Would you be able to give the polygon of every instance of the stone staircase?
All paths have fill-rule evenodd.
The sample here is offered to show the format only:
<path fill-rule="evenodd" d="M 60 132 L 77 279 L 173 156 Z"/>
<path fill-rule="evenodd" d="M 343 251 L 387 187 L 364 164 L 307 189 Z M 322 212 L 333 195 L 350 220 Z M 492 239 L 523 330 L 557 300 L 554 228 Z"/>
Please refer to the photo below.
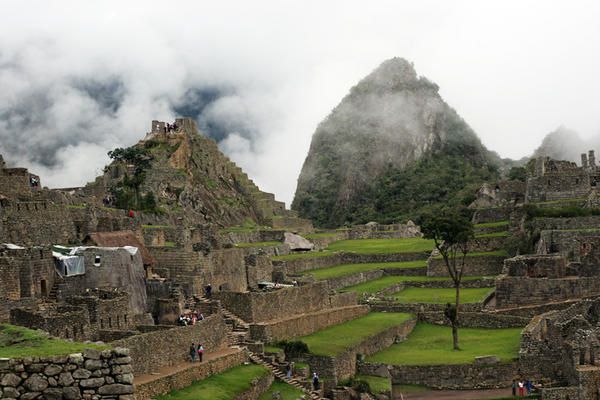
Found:
<path fill-rule="evenodd" d="M 311 381 L 300 381 L 295 378 L 288 379 L 286 375 L 282 370 L 282 366 L 277 365 L 258 354 L 254 353 L 247 349 L 248 342 L 249 324 L 223 307 L 219 305 L 219 310 L 223 316 L 225 322 L 229 328 L 227 333 L 228 343 L 232 347 L 246 348 L 249 355 L 250 360 L 256 364 L 263 365 L 273 372 L 276 378 L 300 390 L 308 395 L 311 400 L 329 400 L 322 396 L 321 392 L 312 390 Z M 208 305 L 215 301 L 202 296 L 197 295 L 186 301 L 186 307 L 191 307 L 200 303 Z M 283 368 L 288 365 L 284 363 Z"/>
<path fill-rule="evenodd" d="M 276 378 L 300 390 L 308 395 L 310 399 L 315 400 L 329 400 L 322 396 L 322 391 L 318 391 L 312 390 L 311 383 L 308 381 L 300 381 L 293 377 L 288 379 L 286 375 L 279 366 L 275 365 L 259 355 L 252 352 L 248 351 L 249 357 L 254 363 L 262 365 L 268 368 L 274 374 Z"/>

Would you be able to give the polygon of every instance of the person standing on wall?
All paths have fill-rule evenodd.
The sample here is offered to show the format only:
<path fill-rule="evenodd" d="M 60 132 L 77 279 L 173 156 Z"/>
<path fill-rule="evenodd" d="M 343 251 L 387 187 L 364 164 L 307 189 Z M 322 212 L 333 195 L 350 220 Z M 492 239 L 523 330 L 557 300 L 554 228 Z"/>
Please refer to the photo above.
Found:
<path fill-rule="evenodd" d="M 190 356 L 192 364 L 193 363 L 195 362 L 196 354 L 196 347 L 194 343 L 192 343 L 190 348 L 189 351 Z"/>
<path fill-rule="evenodd" d="M 314 390 L 317 391 L 319 390 L 319 378 L 316 372 L 314 372 L 313 375 L 312 381 Z"/>
<path fill-rule="evenodd" d="M 202 344 L 198 344 L 197 352 L 200 364 L 203 360 L 203 356 L 204 348 Z"/>

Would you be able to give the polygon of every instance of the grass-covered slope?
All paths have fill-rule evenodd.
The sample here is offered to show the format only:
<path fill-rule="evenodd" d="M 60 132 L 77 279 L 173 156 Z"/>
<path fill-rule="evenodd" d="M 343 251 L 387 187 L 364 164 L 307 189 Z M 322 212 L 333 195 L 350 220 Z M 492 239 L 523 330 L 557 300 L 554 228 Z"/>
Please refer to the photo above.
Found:
<path fill-rule="evenodd" d="M 44 332 L 6 324 L 0 324 L 0 358 L 16 358 L 36 356 L 43 357 L 57 355 L 65 355 L 82 351 L 86 348 L 104 349 L 108 347 L 92 344 L 86 344 L 51 338 Z"/>

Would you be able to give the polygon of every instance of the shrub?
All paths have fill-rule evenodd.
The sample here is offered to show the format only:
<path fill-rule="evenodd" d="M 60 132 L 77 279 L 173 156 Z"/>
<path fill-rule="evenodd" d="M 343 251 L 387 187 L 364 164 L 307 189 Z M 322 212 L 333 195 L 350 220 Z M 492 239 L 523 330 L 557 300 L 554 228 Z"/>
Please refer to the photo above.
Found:
<path fill-rule="evenodd" d="M 284 350 L 286 357 L 294 358 L 308 353 L 309 351 L 307 344 L 301 341 L 281 341 L 276 343 L 276 345 Z"/>

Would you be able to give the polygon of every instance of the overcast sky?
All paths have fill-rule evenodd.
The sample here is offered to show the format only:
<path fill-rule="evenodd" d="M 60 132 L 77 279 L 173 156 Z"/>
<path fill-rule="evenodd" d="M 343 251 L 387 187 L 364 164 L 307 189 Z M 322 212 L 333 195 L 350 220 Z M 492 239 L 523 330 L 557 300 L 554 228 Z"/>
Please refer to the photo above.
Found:
<path fill-rule="evenodd" d="M 315 127 L 356 83 L 386 59 L 399 55 L 413 62 L 418 73 L 437 83 L 444 99 L 475 129 L 487 147 L 504 157 L 519 158 L 532 153 L 547 133 L 564 124 L 586 138 L 600 133 L 600 3 L 596 1 L 347 1 L 178 1 L 164 2 L 136 1 L 26 1 L 0 2 L 0 50 L 0 152 L 13 165 L 25 166 L 42 175 L 42 183 L 53 187 L 81 185 L 101 172 L 111 148 L 133 144 L 143 137 L 152 119 L 171 120 L 179 113 L 192 113 L 206 130 L 220 142 L 220 147 L 255 179 L 258 185 L 289 204 Z"/>

